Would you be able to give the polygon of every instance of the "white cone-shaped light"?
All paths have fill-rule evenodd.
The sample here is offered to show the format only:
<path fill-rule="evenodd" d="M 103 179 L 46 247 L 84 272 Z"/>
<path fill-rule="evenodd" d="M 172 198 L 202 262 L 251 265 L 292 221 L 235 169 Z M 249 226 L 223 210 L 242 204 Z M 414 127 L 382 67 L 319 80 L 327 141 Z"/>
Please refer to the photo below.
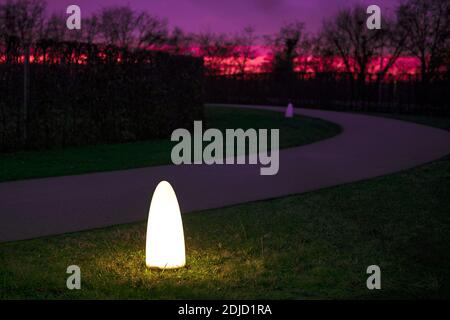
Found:
<path fill-rule="evenodd" d="M 166 181 L 161 181 L 157 186 L 153 194 L 150 206 L 147 228 L 146 245 L 146 264 L 148 267 L 165 269 L 183 267 L 185 264 L 185 250 L 184 235 L 180 209 L 176 195 L 171 185 Z"/>
<path fill-rule="evenodd" d="M 292 103 L 289 103 L 285 111 L 285 117 L 288 118 L 292 118 L 294 115 L 294 108 Z"/>

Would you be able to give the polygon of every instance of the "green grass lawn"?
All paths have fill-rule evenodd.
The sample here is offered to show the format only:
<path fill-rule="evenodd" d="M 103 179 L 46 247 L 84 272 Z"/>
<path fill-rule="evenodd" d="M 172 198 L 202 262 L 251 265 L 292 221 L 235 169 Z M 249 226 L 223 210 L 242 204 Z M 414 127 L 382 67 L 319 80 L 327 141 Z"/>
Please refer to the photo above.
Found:
<path fill-rule="evenodd" d="M 10 154 L 0 154 L 0 181 L 6 181 L 33 178 L 78 174 L 92 172 L 126 169 L 167 164 L 171 163 L 170 155 L 172 147 L 177 143 L 166 139 L 107 145 L 98 145 L 39 151 L 29 151 Z M 301 116 L 297 116 L 291 119 L 285 119 L 282 113 L 262 110 L 242 110 L 219 107 L 205 108 L 206 126 L 220 129 L 223 133 L 226 128 L 255 128 L 280 129 L 280 148 L 286 148 L 315 142 L 338 134 L 341 130 L 338 125 L 326 121 Z"/>
<path fill-rule="evenodd" d="M 160 271 L 146 269 L 144 259 L 146 222 L 32 240 L 0 244 L 0 298 L 137 298 L 141 299 L 182 298 L 228 298 L 295 299 L 340 298 L 374 299 L 385 298 L 450 298 L 450 156 L 432 163 L 407 171 L 369 180 L 293 196 L 183 215 L 187 253 L 187 266 L 181 269 Z M 369 291 L 366 287 L 366 267 L 373 264 L 380 265 L 382 273 L 382 290 Z M 80 266 L 82 274 L 82 290 L 66 290 L 66 267 L 73 264 Z"/>

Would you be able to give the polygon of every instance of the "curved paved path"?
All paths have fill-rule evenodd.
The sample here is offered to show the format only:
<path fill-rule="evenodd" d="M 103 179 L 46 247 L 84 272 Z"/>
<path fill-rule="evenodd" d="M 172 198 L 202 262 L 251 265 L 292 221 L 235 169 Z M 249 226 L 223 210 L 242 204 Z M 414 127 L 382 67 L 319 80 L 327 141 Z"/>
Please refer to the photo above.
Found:
<path fill-rule="evenodd" d="M 321 118 L 342 125 L 343 133 L 332 138 L 308 145 L 280 151 L 280 169 L 276 176 L 260 176 L 260 165 L 206 165 L 164 166 L 100 173 L 0 183 L 0 241 L 9 241 L 94 228 L 146 219 L 151 195 L 159 180 L 168 180 L 173 184 L 178 196 L 182 212 L 187 212 L 288 195 L 374 177 L 410 168 L 437 159 L 450 153 L 450 132 L 402 121 L 357 114 L 302 109 L 295 111 L 304 115 Z M 283 111 L 283 109 L 271 107 L 272 110 Z"/>

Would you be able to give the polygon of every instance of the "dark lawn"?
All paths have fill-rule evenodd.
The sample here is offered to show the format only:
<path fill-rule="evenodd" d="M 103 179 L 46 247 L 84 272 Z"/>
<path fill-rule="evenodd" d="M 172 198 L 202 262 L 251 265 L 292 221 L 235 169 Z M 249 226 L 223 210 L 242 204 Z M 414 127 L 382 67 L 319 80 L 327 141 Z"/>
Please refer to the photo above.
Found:
<path fill-rule="evenodd" d="M 91 172 L 106 171 L 126 169 L 167 164 L 171 164 L 170 154 L 172 148 L 176 143 L 166 139 L 107 145 L 98 145 L 39 151 L 29 151 L 10 154 L 0 154 L 0 181 L 5 181 L 54 176 L 81 174 Z M 339 126 L 323 120 L 299 116 L 286 120 L 281 113 L 270 111 L 233 109 L 227 108 L 209 107 L 205 108 L 206 122 L 204 130 L 208 127 L 219 128 L 223 133 L 226 128 L 255 128 L 280 129 L 280 148 L 285 148 L 307 144 L 334 136 L 341 131 Z"/>

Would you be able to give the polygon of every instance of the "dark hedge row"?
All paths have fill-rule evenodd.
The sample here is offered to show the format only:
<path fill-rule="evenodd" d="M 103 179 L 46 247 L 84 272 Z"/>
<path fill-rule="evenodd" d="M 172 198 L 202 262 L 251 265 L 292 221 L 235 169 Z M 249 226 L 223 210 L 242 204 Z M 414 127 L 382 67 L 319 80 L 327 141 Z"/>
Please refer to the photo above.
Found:
<path fill-rule="evenodd" d="M 168 137 L 174 129 L 181 127 L 191 128 L 194 119 L 203 119 L 203 78 L 202 61 L 196 58 L 158 53 L 151 56 L 147 63 L 77 65 L 77 64 L 30 64 L 29 103 L 27 110 L 23 107 L 23 65 L 0 65 L 0 152 L 23 149 L 39 149 L 74 145 L 123 142 Z"/>

